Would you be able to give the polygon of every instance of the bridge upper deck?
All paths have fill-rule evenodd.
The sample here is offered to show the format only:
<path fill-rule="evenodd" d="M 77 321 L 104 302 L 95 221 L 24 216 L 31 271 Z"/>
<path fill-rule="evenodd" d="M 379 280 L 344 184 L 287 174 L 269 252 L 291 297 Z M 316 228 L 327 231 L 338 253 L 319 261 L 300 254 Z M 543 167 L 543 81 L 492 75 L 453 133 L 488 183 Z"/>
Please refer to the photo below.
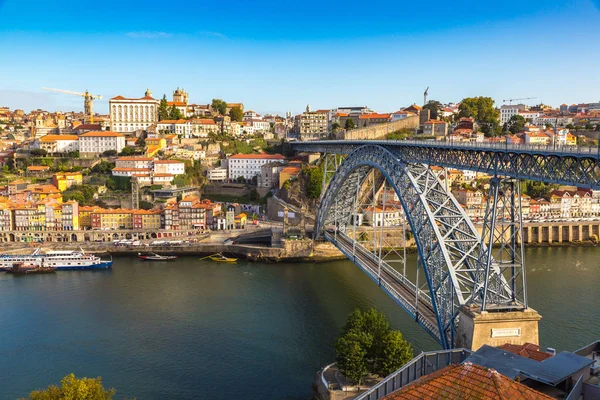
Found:
<path fill-rule="evenodd" d="M 500 143 L 472 143 L 426 140 L 323 140 L 308 142 L 291 142 L 292 148 L 297 151 L 307 151 L 336 154 L 348 154 L 363 146 L 370 145 L 381 146 L 393 153 L 403 162 L 419 163 L 480 172 L 495 175 L 540 181 L 565 185 L 573 185 L 587 188 L 600 189 L 600 148 L 593 148 L 574 146 L 553 146 L 523 145 Z"/>

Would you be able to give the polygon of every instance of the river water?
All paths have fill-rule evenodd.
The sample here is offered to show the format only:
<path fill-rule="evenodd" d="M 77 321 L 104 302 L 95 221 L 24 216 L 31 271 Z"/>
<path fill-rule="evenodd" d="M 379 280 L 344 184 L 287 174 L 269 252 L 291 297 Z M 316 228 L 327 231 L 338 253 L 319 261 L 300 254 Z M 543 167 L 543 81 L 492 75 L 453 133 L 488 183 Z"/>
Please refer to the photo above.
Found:
<path fill-rule="evenodd" d="M 417 351 L 437 349 L 438 345 L 350 261 L 340 261 L 317 264 L 264 264 L 240 262 L 236 265 L 221 265 L 191 257 L 171 263 L 150 263 L 131 258 L 117 258 L 111 272 L 72 271 L 45 275 L 17 277 L 7 274 L 0 275 L 0 330 L 0 399 L 14 399 L 25 395 L 31 390 L 59 382 L 60 378 L 73 371 L 78 376 L 102 376 L 105 384 L 117 388 L 117 398 L 135 396 L 139 399 L 227 399 L 241 397 L 248 399 L 309 399 L 315 371 L 335 358 L 332 345 L 349 312 L 356 307 L 376 307 L 388 316 L 394 328 L 400 329 Z M 540 325 L 542 346 L 573 350 L 600 338 L 600 248 L 530 248 L 527 253 L 530 305 L 543 315 Z"/>

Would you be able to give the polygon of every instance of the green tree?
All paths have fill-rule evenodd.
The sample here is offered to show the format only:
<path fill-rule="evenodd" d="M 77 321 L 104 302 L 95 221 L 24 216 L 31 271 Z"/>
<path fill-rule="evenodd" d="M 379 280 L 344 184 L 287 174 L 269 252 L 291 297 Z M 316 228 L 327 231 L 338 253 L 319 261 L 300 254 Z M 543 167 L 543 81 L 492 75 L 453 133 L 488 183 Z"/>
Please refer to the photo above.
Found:
<path fill-rule="evenodd" d="M 345 129 L 347 130 L 354 129 L 356 127 L 354 122 L 352 118 L 348 118 L 345 122 Z"/>
<path fill-rule="evenodd" d="M 499 118 L 500 114 L 498 110 L 495 108 L 493 99 L 489 97 L 472 97 L 463 99 L 459 107 L 459 118 L 468 117 L 474 118 L 474 119 L 480 126 L 481 131 L 485 133 L 488 136 L 496 136 L 499 132 Z"/>
<path fill-rule="evenodd" d="M 104 160 L 103 160 L 98 163 L 92 167 L 91 171 L 94 173 L 103 174 L 109 173 L 114 167 L 115 169 L 115 164 Z"/>
<path fill-rule="evenodd" d="M 323 182 L 323 169 L 322 165 L 317 167 L 305 167 L 303 170 L 303 174 L 307 176 L 306 191 L 308 196 L 313 199 L 318 199 L 321 194 Z"/>
<path fill-rule="evenodd" d="M 174 105 L 169 108 L 169 119 L 172 120 L 178 120 L 183 118 L 183 115 L 180 109 Z"/>
<path fill-rule="evenodd" d="M 43 390 L 32 391 L 27 398 L 27 400 L 112 400 L 115 393 L 115 388 L 106 389 L 103 387 L 101 378 L 76 378 L 74 374 L 70 374 L 61 379 L 61 386 L 52 385 Z"/>
<path fill-rule="evenodd" d="M 520 115 L 513 115 L 509 120 L 506 125 L 507 130 L 511 132 L 513 134 L 515 134 L 519 132 L 525 127 L 526 121 L 524 117 Z"/>
<path fill-rule="evenodd" d="M 380 375 L 386 376 L 397 370 L 413 358 L 414 354 L 411 346 L 403 337 L 402 332 L 394 330 L 393 331 L 389 331 L 383 340 L 381 357 L 378 361 Z"/>
<path fill-rule="evenodd" d="M 334 131 L 334 132 L 340 129 L 340 124 L 338 122 L 334 122 L 332 125 L 332 131 Z"/>
<path fill-rule="evenodd" d="M 233 107 L 232 107 L 229 113 L 229 115 L 231 119 L 231 121 L 241 122 L 243 119 L 243 112 L 241 108 L 237 106 Z"/>
<path fill-rule="evenodd" d="M 371 341 L 365 333 L 357 332 L 350 332 L 340 337 L 336 342 L 336 358 L 337 366 L 351 384 L 360 384 L 362 380 L 368 371 L 367 369 L 365 343 Z"/>
<path fill-rule="evenodd" d="M 124 147 L 119 155 L 122 156 L 129 156 L 133 154 L 133 149 L 130 147 Z"/>
<path fill-rule="evenodd" d="M 585 129 L 588 130 L 592 130 L 594 129 L 594 125 L 592 123 L 588 123 L 585 125 Z"/>
<path fill-rule="evenodd" d="M 158 109 L 158 117 L 159 121 L 169 119 L 169 109 L 168 102 L 165 94 L 163 97 L 160 102 Z"/>
<path fill-rule="evenodd" d="M 117 150 L 107 150 L 102 153 L 102 156 L 107 157 L 112 157 L 117 156 Z"/>
<path fill-rule="evenodd" d="M 438 119 L 442 114 L 443 108 L 442 104 L 438 101 L 434 100 L 429 100 L 428 103 L 423 106 L 423 109 L 427 109 L 430 110 L 430 118 L 433 119 Z"/>
<path fill-rule="evenodd" d="M 566 129 L 573 130 L 575 129 L 575 126 L 571 123 L 567 125 L 566 124 Z"/>
<path fill-rule="evenodd" d="M 554 125 L 550 123 L 546 123 L 545 126 L 546 130 L 550 130 L 554 128 Z"/>
<path fill-rule="evenodd" d="M 44 157 L 47 155 L 47 151 L 43 149 L 34 149 L 30 151 L 31 156 L 38 157 Z"/>
<path fill-rule="evenodd" d="M 212 109 L 216 111 L 221 115 L 225 115 L 226 113 L 227 107 L 227 103 L 220 99 L 213 99 L 211 105 Z"/>

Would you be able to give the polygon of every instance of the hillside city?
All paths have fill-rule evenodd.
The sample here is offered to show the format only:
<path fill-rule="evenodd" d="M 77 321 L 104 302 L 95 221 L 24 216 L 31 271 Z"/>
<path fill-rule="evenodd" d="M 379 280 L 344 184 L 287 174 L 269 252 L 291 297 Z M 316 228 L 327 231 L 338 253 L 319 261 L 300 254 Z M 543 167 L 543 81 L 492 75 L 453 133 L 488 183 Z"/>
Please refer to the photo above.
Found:
<path fill-rule="evenodd" d="M 176 88 L 171 97 L 156 98 L 149 89 L 140 97 L 114 96 L 108 102 L 109 115 L 93 114 L 92 99 L 85 98 L 85 113 L 36 110 L 29 111 L 0 107 L 1 152 L 0 222 L 4 231 L 24 232 L 4 239 L 16 241 L 42 241 L 27 232 L 92 230 L 197 231 L 242 229 L 265 218 L 268 199 L 274 196 L 301 210 L 310 210 L 321 193 L 323 170 L 318 154 L 293 154 L 288 142 L 329 139 L 348 140 L 356 139 L 425 140 L 562 147 L 597 147 L 600 127 L 600 102 L 558 106 L 512 104 L 520 99 L 506 100 L 498 107 L 491 98 L 475 97 L 448 104 L 426 99 L 423 106 L 412 104 L 391 112 L 377 112 L 365 106 L 313 110 L 309 105 L 301 114 L 263 115 L 246 108 L 243 103 L 230 103 L 216 98 L 207 104 L 192 103 L 186 90 Z M 525 181 L 522 185 L 521 203 L 525 221 L 600 220 L 600 191 Z M 472 171 L 432 167 L 475 223 L 484 217 L 490 176 Z M 378 207 L 365 208 L 359 218 L 362 225 L 400 225 L 404 215 L 394 192 L 384 206 L 381 194 Z M 58 240 L 71 241 L 67 235 Z"/>

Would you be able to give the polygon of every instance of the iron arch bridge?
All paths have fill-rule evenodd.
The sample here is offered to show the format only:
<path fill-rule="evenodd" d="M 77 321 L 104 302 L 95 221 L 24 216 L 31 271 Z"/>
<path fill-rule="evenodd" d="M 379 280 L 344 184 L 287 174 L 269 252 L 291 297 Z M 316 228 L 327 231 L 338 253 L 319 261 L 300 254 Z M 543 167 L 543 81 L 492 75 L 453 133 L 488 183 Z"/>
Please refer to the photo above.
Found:
<path fill-rule="evenodd" d="M 330 180 L 317 213 L 315 234 L 329 240 L 372 279 L 445 348 L 453 348 L 456 338 L 457 317 L 461 307 L 475 307 L 482 311 L 511 311 L 527 308 L 526 276 L 523 253 L 519 178 L 574 184 L 598 188 L 597 154 L 578 155 L 550 154 L 554 161 L 542 157 L 533 162 L 537 167 L 522 160 L 528 156 L 502 153 L 505 149 L 475 149 L 480 158 L 491 157 L 495 162 L 478 166 L 472 155 L 459 160 L 456 156 L 457 149 L 435 148 L 436 153 L 426 146 L 395 146 L 386 141 L 372 141 L 356 143 L 324 141 L 292 144 L 296 150 L 328 151 L 334 154 L 333 158 L 326 156 L 324 180 Z M 430 165 L 441 165 L 465 169 L 483 170 L 492 174 L 481 234 Z M 417 247 L 418 263 L 416 271 L 406 271 L 406 242 L 411 234 Z M 363 223 L 363 215 L 370 220 L 368 226 Z M 348 154 L 343 160 L 337 154 Z"/>

